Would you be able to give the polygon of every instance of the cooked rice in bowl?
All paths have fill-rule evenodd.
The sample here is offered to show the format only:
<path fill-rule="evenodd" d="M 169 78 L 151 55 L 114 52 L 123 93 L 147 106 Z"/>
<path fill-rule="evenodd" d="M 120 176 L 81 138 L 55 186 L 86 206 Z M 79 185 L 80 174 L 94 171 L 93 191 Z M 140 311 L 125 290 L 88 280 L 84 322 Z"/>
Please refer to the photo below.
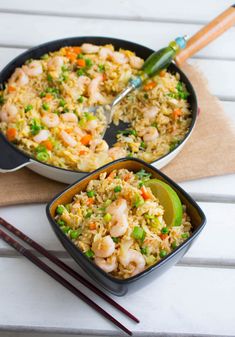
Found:
<path fill-rule="evenodd" d="M 10 141 L 32 157 L 48 164 L 66 169 L 84 171 L 91 171 L 118 158 L 129 156 L 140 158 L 150 163 L 171 151 L 185 138 L 191 123 L 191 112 L 187 99 L 188 93 L 178 74 L 172 74 L 167 71 L 162 71 L 150 80 L 140 89 L 132 93 L 115 108 L 113 121 L 116 125 L 121 121 L 130 122 L 131 126 L 128 130 L 118 133 L 116 144 L 111 148 L 101 137 L 105 122 L 102 112 L 95 116 L 87 111 L 90 106 L 105 104 L 109 104 L 120 91 L 126 87 L 130 78 L 138 74 L 143 64 L 143 60 L 130 51 L 121 49 L 115 52 L 113 45 L 98 46 L 87 44 L 77 47 L 64 47 L 57 51 L 47 54 L 36 60 L 28 60 L 21 68 L 17 68 L 5 85 L 4 90 L 0 91 L 0 129 Z"/>
<path fill-rule="evenodd" d="M 152 194 L 151 189 L 144 185 L 151 175 L 143 170 L 135 173 L 126 169 L 112 170 L 108 176 L 106 172 L 100 174 L 97 179 L 90 180 L 85 190 L 75 195 L 71 203 L 64 205 L 59 205 L 56 210 L 55 220 L 62 230 L 86 256 L 104 271 L 119 279 L 126 279 L 141 272 L 162 259 L 175 249 L 191 235 L 192 225 L 184 204 L 182 222 L 172 226 L 167 226 L 163 216 L 167 210 L 160 204 L 158 199 Z"/>

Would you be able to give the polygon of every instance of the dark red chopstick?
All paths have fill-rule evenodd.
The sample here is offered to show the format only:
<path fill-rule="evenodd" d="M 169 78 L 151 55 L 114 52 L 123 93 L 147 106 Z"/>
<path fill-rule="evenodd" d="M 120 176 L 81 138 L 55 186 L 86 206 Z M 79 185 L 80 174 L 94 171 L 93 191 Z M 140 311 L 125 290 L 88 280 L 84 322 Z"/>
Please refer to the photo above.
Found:
<path fill-rule="evenodd" d="M 0 228 L 0 237 L 7 243 L 20 253 L 20 254 L 24 256 L 57 281 L 79 298 L 81 299 L 90 306 L 110 321 L 114 323 L 118 327 L 129 335 L 131 336 L 132 332 L 128 329 L 112 316 L 98 305 L 89 298 L 65 279 L 52 269 L 43 262 L 27 249 L 3 231 Z"/>
<path fill-rule="evenodd" d="M 0 216 L 0 224 L 15 235 L 35 249 L 55 264 L 72 276 L 81 283 L 106 301 L 112 305 L 117 309 L 136 322 L 139 323 L 139 319 L 137 318 L 116 302 L 111 298 L 104 293 L 83 277 L 63 262 L 60 260 L 54 255 L 49 252 L 44 248 L 25 234 L 2 218 Z"/>

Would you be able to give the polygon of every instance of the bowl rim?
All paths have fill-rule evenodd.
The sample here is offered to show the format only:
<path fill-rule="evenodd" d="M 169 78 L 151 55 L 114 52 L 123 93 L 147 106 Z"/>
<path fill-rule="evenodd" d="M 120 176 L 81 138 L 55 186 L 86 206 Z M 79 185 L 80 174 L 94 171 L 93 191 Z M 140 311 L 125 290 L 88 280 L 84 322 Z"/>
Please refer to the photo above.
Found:
<path fill-rule="evenodd" d="M 153 166 L 147 163 L 142 160 L 135 158 L 121 158 L 105 165 L 92 172 L 66 187 L 63 191 L 54 196 L 52 200 L 47 204 L 46 209 L 46 214 L 48 219 L 52 226 L 56 226 L 56 228 L 60 231 L 63 238 L 67 243 L 75 248 L 80 256 L 88 261 L 92 266 L 94 268 L 105 277 L 109 279 L 109 280 L 118 284 L 128 284 L 140 279 L 150 273 L 155 269 L 159 268 L 165 264 L 174 257 L 177 253 L 183 249 L 188 245 L 197 237 L 204 227 L 206 223 L 206 217 L 204 213 L 200 207 L 193 198 L 176 183 L 170 178 Z M 55 201 L 72 188 L 76 185 L 79 185 L 81 181 L 86 179 L 91 180 L 93 175 L 106 168 L 111 168 L 114 164 L 122 162 L 137 162 L 143 165 L 143 168 L 148 168 L 154 171 L 160 175 L 169 185 L 174 187 L 175 190 L 180 192 L 189 202 L 197 211 L 201 219 L 201 223 L 198 227 L 192 234 L 189 238 L 188 238 L 175 249 L 159 261 L 149 267 L 143 271 L 129 278 L 125 279 L 119 279 L 105 272 L 99 267 L 91 260 L 87 257 L 84 254 L 73 242 L 66 234 L 61 231 L 58 225 L 50 214 L 50 210 Z"/>
<path fill-rule="evenodd" d="M 17 68 L 16 64 L 18 60 L 25 57 L 34 52 L 47 48 L 52 49 L 55 44 L 61 44 L 60 48 L 67 45 L 75 43 L 77 39 L 85 40 L 83 42 L 89 42 L 89 40 L 97 40 L 95 43 L 99 44 L 99 40 L 106 40 L 107 43 L 126 43 L 130 44 L 134 47 L 139 48 L 143 48 L 148 51 L 152 53 L 155 51 L 153 49 L 141 44 L 128 40 L 105 36 L 92 36 L 79 36 L 67 37 L 60 39 L 52 40 L 30 48 L 18 55 L 14 58 L 8 63 L 4 67 L 0 72 L 0 86 L 5 84 L 2 80 L 2 74 L 7 71 L 10 67 L 14 67 L 14 71 Z M 181 78 L 184 78 L 183 83 L 191 90 L 189 90 L 195 105 L 194 109 L 191 108 L 192 118 L 189 128 L 182 141 L 171 151 L 151 162 L 150 164 L 155 165 L 160 162 L 180 148 L 189 138 L 195 126 L 197 119 L 198 105 L 197 96 L 195 92 L 194 88 L 187 76 L 173 61 L 169 67 L 173 67 L 179 73 Z M 30 155 L 22 150 L 14 144 L 8 141 L 4 134 L 0 129 L 0 135 L 4 140 L 14 151 L 18 152 L 23 155 L 28 159 L 28 163 L 33 163 L 33 162 L 53 168 L 67 172 L 81 174 L 88 174 L 95 171 L 88 172 L 86 171 L 66 169 L 46 163 L 40 161 Z"/>

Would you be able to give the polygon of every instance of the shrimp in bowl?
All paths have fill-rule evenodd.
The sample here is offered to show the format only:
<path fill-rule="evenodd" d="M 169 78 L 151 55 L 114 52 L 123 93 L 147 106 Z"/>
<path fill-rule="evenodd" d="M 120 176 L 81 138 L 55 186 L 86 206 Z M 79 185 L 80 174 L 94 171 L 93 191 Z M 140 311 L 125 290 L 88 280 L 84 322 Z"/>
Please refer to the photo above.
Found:
<path fill-rule="evenodd" d="M 74 195 L 72 201 L 66 204 L 58 204 L 55 212 L 54 219 L 60 232 L 64 233 L 83 254 L 99 268 L 116 279 L 129 279 L 141 273 L 163 259 L 191 236 L 192 230 L 191 219 L 187 212 L 186 206 L 179 201 L 180 219 L 177 215 L 177 221 L 170 224 L 167 215 L 169 211 L 148 185 L 148 181 L 153 181 L 151 174 L 142 169 L 136 172 L 123 168 L 119 168 L 109 172 L 103 171 L 93 179 L 89 179 L 85 189 Z"/>

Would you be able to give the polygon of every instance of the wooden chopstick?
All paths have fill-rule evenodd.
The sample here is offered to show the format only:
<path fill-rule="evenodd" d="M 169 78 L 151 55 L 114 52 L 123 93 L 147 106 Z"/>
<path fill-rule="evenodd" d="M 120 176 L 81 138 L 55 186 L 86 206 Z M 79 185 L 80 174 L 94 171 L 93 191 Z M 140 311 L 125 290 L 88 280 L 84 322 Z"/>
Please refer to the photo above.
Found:
<path fill-rule="evenodd" d="M 70 267 L 40 245 L 21 231 L 12 225 L 2 218 L 0 216 L 0 224 L 15 235 L 28 244 L 47 258 L 62 269 L 73 277 L 78 281 L 91 290 L 110 304 L 127 316 L 139 324 L 139 319 L 132 314 L 100 290 Z"/>
<path fill-rule="evenodd" d="M 62 285 L 69 290 L 76 296 L 81 299 L 106 318 L 113 323 L 122 330 L 131 336 L 132 332 L 97 304 L 70 283 L 51 268 L 38 258 L 32 253 L 27 249 L 11 237 L 0 229 L 0 236 L 5 242 L 11 246 L 16 250 L 22 255 L 24 256 L 34 264 L 53 278 Z"/>

